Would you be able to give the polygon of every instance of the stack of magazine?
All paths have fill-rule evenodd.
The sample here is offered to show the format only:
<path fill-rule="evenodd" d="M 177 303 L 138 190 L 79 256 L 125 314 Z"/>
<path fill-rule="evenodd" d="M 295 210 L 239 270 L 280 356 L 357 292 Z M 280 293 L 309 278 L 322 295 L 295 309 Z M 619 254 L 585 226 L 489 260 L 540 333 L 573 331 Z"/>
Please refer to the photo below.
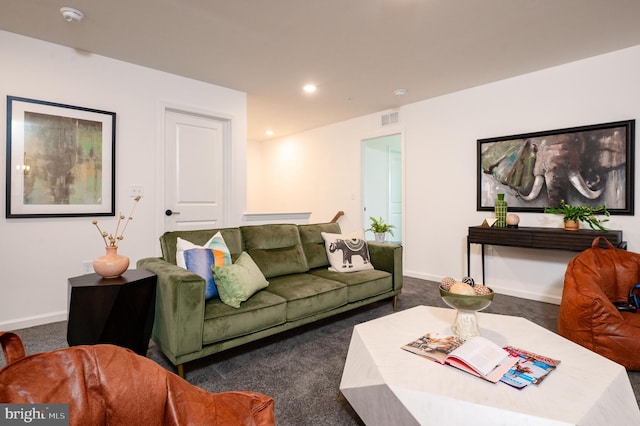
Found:
<path fill-rule="evenodd" d="M 520 390 L 530 384 L 538 385 L 552 371 L 556 368 L 560 361 L 543 356 L 511 346 L 501 347 L 480 335 L 466 340 L 453 336 L 443 336 L 429 333 L 401 347 L 403 349 L 443 364 L 450 365 L 494 383 L 501 381 Z"/>

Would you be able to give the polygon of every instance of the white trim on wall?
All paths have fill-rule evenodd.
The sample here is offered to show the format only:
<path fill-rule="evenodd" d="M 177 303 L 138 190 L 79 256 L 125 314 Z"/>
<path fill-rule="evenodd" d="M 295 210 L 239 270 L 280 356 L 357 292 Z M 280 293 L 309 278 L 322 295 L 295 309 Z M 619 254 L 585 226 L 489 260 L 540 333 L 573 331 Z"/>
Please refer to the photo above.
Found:
<path fill-rule="evenodd" d="M 12 331 L 35 326 L 64 321 L 68 319 L 68 311 L 57 311 L 59 312 L 48 313 L 48 314 L 29 317 L 24 317 L 14 321 L 10 321 L 0 322 L 0 330 L 12 330 Z"/>
<path fill-rule="evenodd" d="M 258 225 L 271 223 L 290 224 L 307 224 L 311 215 L 311 212 L 283 212 L 279 213 L 245 213 L 243 216 L 243 225 Z"/>

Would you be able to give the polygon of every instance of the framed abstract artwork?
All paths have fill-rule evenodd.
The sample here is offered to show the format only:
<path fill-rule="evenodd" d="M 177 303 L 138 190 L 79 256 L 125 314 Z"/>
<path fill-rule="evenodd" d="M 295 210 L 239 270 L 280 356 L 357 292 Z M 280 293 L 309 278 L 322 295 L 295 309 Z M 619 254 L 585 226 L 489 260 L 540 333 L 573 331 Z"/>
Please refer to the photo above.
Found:
<path fill-rule="evenodd" d="M 115 138 L 116 114 L 112 112 L 17 97 L 7 96 L 6 218 L 62 217 L 83 216 L 115 216 Z"/>
<path fill-rule="evenodd" d="M 543 212 L 545 207 L 559 207 L 561 199 L 570 205 L 598 206 L 605 205 L 611 214 L 634 215 L 634 166 L 635 120 L 623 121 L 477 140 L 477 211 L 492 211 L 498 193 L 504 193 L 509 211 L 522 212 Z"/>

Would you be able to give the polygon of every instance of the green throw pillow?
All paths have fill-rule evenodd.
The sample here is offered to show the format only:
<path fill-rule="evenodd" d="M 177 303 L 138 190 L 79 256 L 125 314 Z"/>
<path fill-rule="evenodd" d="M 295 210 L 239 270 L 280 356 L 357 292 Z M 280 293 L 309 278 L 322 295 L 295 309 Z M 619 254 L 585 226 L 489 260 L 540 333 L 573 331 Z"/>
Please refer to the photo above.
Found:
<path fill-rule="evenodd" d="M 239 308 L 241 303 L 245 301 L 258 291 L 268 286 L 268 282 L 249 254 L 242 252 L 234 264 L 223 266 L 212 266 L 212 270 L 215 277 L 215 283 L 217 287 L 220 299 L 226 304 L 235 308 Z"/>

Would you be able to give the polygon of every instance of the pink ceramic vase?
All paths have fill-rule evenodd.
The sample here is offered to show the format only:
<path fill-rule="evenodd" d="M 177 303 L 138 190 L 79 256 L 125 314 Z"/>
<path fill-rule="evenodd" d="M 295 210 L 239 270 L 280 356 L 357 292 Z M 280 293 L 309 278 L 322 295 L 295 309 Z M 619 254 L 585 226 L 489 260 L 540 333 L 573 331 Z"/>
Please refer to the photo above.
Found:
<path fill-rule="evenodd" d="M 99 275 L 105 278 L 116 278 L 126 271 L 129 265 L 129 257 L 117 254 L 117 246 L 106 246 L 106 255 L 96 258 L 93 262 L 94 271 Z"/>

